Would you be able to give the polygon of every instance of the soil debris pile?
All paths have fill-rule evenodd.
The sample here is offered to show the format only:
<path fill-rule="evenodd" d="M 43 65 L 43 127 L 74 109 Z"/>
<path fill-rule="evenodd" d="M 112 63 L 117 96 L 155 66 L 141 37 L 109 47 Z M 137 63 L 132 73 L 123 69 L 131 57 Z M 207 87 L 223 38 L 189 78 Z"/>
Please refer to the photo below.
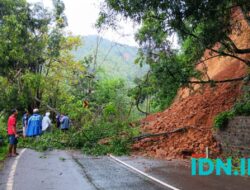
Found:
<path fill-rule="evenodd" d="M 217 156 L 220 152 L 219 144 L 216 141 L 213 136 L 213 118 L 219 113 L 230 109 L 233 105 L 241 93 L 242 82 L 231 82 L 229 83 L 220 83 L 213 87 L 209 84 L 201 85 L 197 84 L 193 86 L 193 92 L 188 88 L 180 89 L 174 102 L 171 107 L 162 112 L 151 115 L 141 121 L 142 126 L 141 129 L 143 133 L 150 133 L 152 134 L 170 132 L 180 128 L 185 128 L 185 131 L 178 133 L 172 133 L 166 136 L 163 135 L 150 138 L 145 138 L 132 145 L 136 155 L 137 154 L 153 157 L 169 159 L 176 158 L 184 158 L 191 155 L 192 153 L 199 154 L 204 153 L 207 146 L 211 156 Z M 246 76 L 247 71 L 247 66 L 236 59 L 229 57 L 216 57 L 198 64 L 196 68 L 204 73 L 204 79 L 222 80 Z M 239 35 L 232 33 L 231 38 L 239 48 L 245 48 L 249 47 L 250 41 L 250 28 L 246 21 L 242 19 L 243 32 Z M 207 50 L 203 57 L 205 61 L 211 54 Z M 235 16 L 242 16 L 239 10 Z M 250 58 L 249 54 L 244 56 Z"/>

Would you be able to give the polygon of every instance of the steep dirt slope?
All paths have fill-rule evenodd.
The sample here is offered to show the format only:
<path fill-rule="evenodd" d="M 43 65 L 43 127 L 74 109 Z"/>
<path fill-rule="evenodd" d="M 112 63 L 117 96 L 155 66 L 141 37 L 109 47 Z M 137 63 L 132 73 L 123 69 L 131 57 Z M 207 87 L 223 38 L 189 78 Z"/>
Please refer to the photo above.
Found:
<path fill-rule="evenodd" d="M 142 131 L 145 133 L 158 133 L 171 131 L 183 127 L 187 128 L 187 132 L 173 134 L 167 137 L 157 137 L 144 139 L 133 145 L 136 154 L 160 158 L 184 158 L 185 152 L 204 153 L 206 147 L 209 147 L 210 155 L 215 156 L 220 153 L 219 146 L 213 137 L 213 132 L 212 127 L 214 117 L 219 113 L 230 109 L 240 94 L 242 83 L 240 82 L 234 82 L 219 84 L 214 88 L 209 85 L 193 85 L 194 91 L 190 91 L 188 88 L 180 89 L 173 105 L 163 112 L 152 115 L 149 116 L 142 121 Z M 197 69 L 204 72 L 204 79 L 210 78 L 216 80 L 221 80 L 245 76 L 247 72 L 247 67 L 238 60 L 228 57 L 215 58 L 211 59 L 197 65 Z M 235 31 L 231 36 L 231 37 L 239 48 L 245 48 L 250 46 L 250 27 L 244 19 L 241 19 L 241 26 L 243 31 L 240 35 Z M 243 16 L 239 10 L 234 13 L 233 18 L 243 18 Z M 204 53 L 203 60 L 210 56 L 208 50 Z M 245 55 L 250 59 L 250 55 Z"/>

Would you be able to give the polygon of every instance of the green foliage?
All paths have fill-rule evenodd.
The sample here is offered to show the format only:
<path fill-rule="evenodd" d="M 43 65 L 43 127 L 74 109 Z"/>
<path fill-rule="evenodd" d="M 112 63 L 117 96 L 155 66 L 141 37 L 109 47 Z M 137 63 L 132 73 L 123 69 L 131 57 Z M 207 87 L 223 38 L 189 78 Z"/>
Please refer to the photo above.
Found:
<path fill-rule="evenodd" d="M 68 115 L 72 122 L 72 127 L 68 132 L 64 133 L 55 128 L 52 133 L 46 133 L 39 137 L 35 138 L 20 138 L 19 147 L 27 147 L 42 151 L 53 148 L 60 149 L 68 148 L 81 149 L 90 154 L 105 154 L 109 153 L 120 154 L 128 153 L 131 139 L 137 133 L 137 129 L 130 128 L 129 123 L 140 116 L 133 106 L 133 98 L 128 96 L 128 86 L 133 84 L 132 80 L 136 77 L 140 77 L 148 70 L 145 66 L 141 71 L 139 65 L 132 64 L 137 50 L 137 48 L 116 44 L 113 46 L 108 40 L 100 46 L 100 52 L 95 56 L 96 49 L 88 49 L 89 56 L 80 61 L 74 59 L 74 57 L 71 53 L 75 48 L 81 44 L 80 38 L 65 34 L 63 29 L 68 24 L 64 12 L 64 3 L 60 0 L 53 1 L 54 9 L 50 12 L 39 4 L 32 5 L 22 0 L 11 1 L 11 0 L 0 1 L 1 10 L 0 17 L 0 105 L 0 110 L 5 119 L 9 117 L 9 112 L 13 107 L 19 110 L 19 120 L 25 109 L 31 110 L 37 106 L 42 114 L 50 107 L 61 113 Z M 6 140 L 6 131 L 1 128 L 1 134 Z M 87 107 L 82 106 L 85 101 L 90 102 Z M 50 114 L 53 118 L 55 113 Z M 3 149 L 5 150 L 6 142 Z"/>
<path fill-rule="evenodd" d="M 48 81 L 52 83 L 51 78 L 57 78 L 52 68 L 65 61 L 70 65 L 73 59 L 67 52 L 71 51 L 72 46 L 78 45 L 77 41 L 72 40 L 72 37 L 65 38 L 63 29 L 67 24 L 64 13 L 64 3 L 60 0 L 53 1 L 54 7 L 54 11 L 49 11 L 40 4 L 29 4 L 25 1 L 21 0 L 11 1 L 7 0 L 1 2 L 0 27 L 0 68 L 0 80 L 4 82 L 0 84 L 0 88 L 6 89 L 5 91 L 1 91 L 0 102 L 0 110 L 5 110 L 6 112 L 15 107 L 22 111 L 25 109 L 31 109 L 35 107 L 40 107 L 40 103 L 33 99 L 36 97 L 41 99 L 46 88 Z"/>
<path fill-rule="evenodd" d="M 1 168 L 1 161 L 2 161 L 6 158 L 8 150 L 7 145 L 7 141 L 6 126 L 2 120 L 1 116 L 0 118 L 0 170 Z"/>
<path fill-rule="evenodd" d="M 97 27 L 113 27 L 119 25 L 119 19 L 115 19 L 121 15 L 134 21 L 140 23 L 140 28 L 136 34 L 136 38 L 140 45 L 139 56 L 135 61 L 141 64 L 146 62 L 150 67 L 151 74 L 150 75 L 151 80 L 150 84 L 156 88 L 151 89 L 149 94 L 152 98 L 154 107 L 164 108 L 170 105 L 176 94 L 177 90 L 180 86 L 189 86 L 190 83 L 189 78 L 195 78 L 198 80 L 202 80 L 200 73 L 195 70 L 196 66 L 201 60 L 205 50 L 210 50 L 208 57 L 219 56 L 226 56 L 233 57 L 245 63 L 250 66 L 250 59 L 243 59 L 236 54 L 237 50 L 240 54 L 249 53 L 249 49 L 239 50 L 233 40 L 229 36 L 232 32 L 232 30 L 236 30 L 240 34 L 242 31 L 240 20 L 234 16 L 234 22 L 229 21 L 232 13 L 232 8 L 240 7 L 246 19 L 249 21 L 249 15 L 250 5 L 248 0 L 233 1 L 231 0 L 220 1 L 212 0 L 207 1 L 199 0 L 192 2 L 188 0 L 175 1 L 169 0 L 154 0 L 145 1 L 141 0 L 121 1 L 105 0 L 101 11 L 99 20 L 97 22 Z M 214 48 L 216 43 L 219 49 Z"/>
<path fill-rule="evenodd" d="M 103 121 L 95 125 L 93 124 L 87 124 L 83 127 L 79 128 L 72 127 L 69 131 L 63 132 L 58 129 L 54 129 L 51 133 L 45 133 L 41 136 L 36 138 L 29 138 L 19 139 L 19 147 L 23 147 L 30 148 L 34 149 L 38 151 L 42 151 L 54 149 L 82 149 L 84 153 L 88 154 L 99 155 L 105 155 L 111 153 L 118 155 L 127 154 L 129 153 L 129 146 L 133 135 L 137 134 L 136 129 L 129 128 L 127 124 L 115 123 L 107 123 Z M 103 140 L 108 142 L 102 143 Z"/>
<path fill-rule="evenodd" d="M 240 103 L 236 103 L 233 109 L 235 113 L 235 114 L 243 116 L 250 116 L 250 105 L 249 101 L 248 103 L 244 103 L 238 102 Z"/>
<path fill-rule="evenodd" d="M 137 129 L 131 128 L 128 123 L 131 121 L 129 116 L 130 100 L 127 96 L 127 89 L 122 80 L 118 79 L 112 79 L 108 80 L 97 81 L 93 87 L 93 93 L 88 95 L 89 104 L 90 102 L 89 108 L 83 108 L 81 99 L 80 101 L 77 96 L 68 94 L 72 88 L 64 93 L 57 96 L 57 100 L 60 100 L 64 102 L 57 104 L 61 112 L 66 113 L 71 118 L 73 125 L 71 129 L 65 133 L 58 130 L 59 129 L 54 129 L 52 133 L 45 133 L 40 137 L 32 139 L 33 138 L 26 138 L 20 141 L 20 146 L 25 147 L 33 148 L 39 151 L 56 148 L 59 149 L 71 148 L 76 149 L 82 149 L 85 153 L 97 155 L 101 155 L 111 153 L 119 155 L 129 153 L 129 148 L 131 139 L 134 135 L 138 134 Z M 80 89 L 76 88 L 74 93 L 78 94 Z"/>
<path fill-rule="evenodd" d="M 233 108 L 229 111 L 223 112 L 217 115 L 214 120 L 214 128 L 219 129 L 224 129 L 226 126 L 228 122 L 228 119 L 230 119 L 236 116 L 250 116 L 250 95 L 249 93 L 250 89 L 249 85 L 244 85 L 243 88 L 243 93 L 241 98 L 234 104 Z"/>
<path fill-rule="evenodd" d="M 189 67 L 187 60 L 188 56 L 182 53 L 176 55 L 172 55 L 167 58 L 165 54 L 161 54 L 162 59 L 156 60 L 148 59 L 147 61 L 151 67 L 150 71 L 143 79 L 139 79 L 134 82 L 141 88 L 136 88 L 133 90 L 131 92 L 135 98 L 140 98 L 139 102 L 142 103 L 146 98 L 151 97 L 151 104 L 154 110 L 158 111 L 162 110 L 171 105 L 171 104 L 177 93 L 177 90 L 182 86 L 187 84 L 186 82 L 189 78 L 191 76 L 198 78 L 200 73 L 196 71 L 190 66 Z M 143 59 L 143 57 L 140 58 Z"/>
<path fill-rule="evenodd" d="M 212 0 L 208 1 L 200 0 L 193 2 L 187 0 L 177 1 L 167 0 L 145 1 L 141 0 L 123 1 L 116 2 L 112 0 L 105 0 L 104 8 L 101 11 L 100 15 L 99 26 L 106 25 L 113 26 L 117 20 L 113 17 L 120 14 L 125 17 L 133 19 L 134 21 L 143 23 L 139 33 L 139 39 L 141 43 L 146 43 L 143 45 L 162 47 L 170 46 L 169 41 L 166 41 L 166 36 L 170 36 L 174 33 L 177 33 L 180 40 L 184 41 L 188 38 L 192 38 L 192 41 L 195 42 L 196 50 L 199 52 L 203 52 L 206 47 L 211 47 L 217 42 L 226 42 L 227 36 L 231 31 L 233 27 L 230 22 L 231 7 L 239 6 L 243 11 L 246 16 L 246 19 L 249 19 L 248 12 L 250 8 L 250 3 L 246 0 L 241 0 L 236 2 L 231 0 L 221 1 Z"/>
<path fill-rule="evenodd" d="M 225 111 L 227 112 L 223 112 L 217 115 L 214 120 L 214 128 L 222 130 L 225 129 L 228 123 L 228 120 L 234 117 L 235 115 L 235 113 L 231 111 Z"/>
<path fill-rule="evenodd" d="M 72 130 L 67 131 L 67 133 L 61 131 L 57 129 L 56 130 L 52 130 L 54 131 L 50 133 L 46 133 L 39 137 L 35 138 L 21 138 L 20 137 L 18 146 L 21 147 L 31 148 L 36 150 L 39 151 L 43 151 L 51 149 L 61 149 L 74 148 L 78 148 L 83 145 L 79 139 L 81 135 L 74 130 L 70 129 Z M 83 141 L 84 143 L 84 138 Z"/>
<path fill-rule="evenodd" d="M 96 65 L 95 69 L 93 67 L 93 63 L 90 70 L 96 70 L 104 71 L 97 73 L 97 77 L 101 79 L 107 77 L 107 74 L 111 78 L 120 78 L 130 85 L 133 85 L 133 80 L 138 77 L 142 77 L 146 73 L 149 68 L 147 64 L 142 67 L 137 64 L 134 64 L 134 60 L 135 60 L 138 49 L 135 47 L 130 46 L 113 42 L 108 40 L 94 35 L 95 36 L 86 36 L 81 39 L 83 45 L 78 48 L 72 52 L 77 60 L 81 60 L 85 57 L 91 56 L 94 63 L 93 57 L 94 59 L 96 52 L 96 48 L 98 48 L 96 59 Z"/>
<path fill-rule="evenodd" d="M 111 122 L 101 121 L 101 122 L 94 126 L 89 126 L 86 130 L 86 134 L 88 137 L 88 143 L 85 144 L 82 151 L 88 154 L 99 155 L 104 155 L 110 153 L 116 154 L 117 155 L 128 154 L 129 152 L 129 146 L 131 142 L 131 137 L 133 136 L 133 132 L 132 132 L 134 129 L 129 128 L 127 123 L 123 123 L 117 122 L 113 123 Z"/>
<path fill-rule="evenodd" d="M 233 112 L 234 111 L 236 115 L 246 116 L 250 116 L 250 87 L 249 85 L 244 85 L 243 88 L 243 94 L 241 98 L 236 102 L 233 108 Z"/>
<path fill-rule="evenodd" d="M 7 155 L 8 149 L 8 148 L 7 144 L 2 145 L 4 146 L 0 146 L 0 170 L 1 168 L 1 161 L 4 161 Z"/>

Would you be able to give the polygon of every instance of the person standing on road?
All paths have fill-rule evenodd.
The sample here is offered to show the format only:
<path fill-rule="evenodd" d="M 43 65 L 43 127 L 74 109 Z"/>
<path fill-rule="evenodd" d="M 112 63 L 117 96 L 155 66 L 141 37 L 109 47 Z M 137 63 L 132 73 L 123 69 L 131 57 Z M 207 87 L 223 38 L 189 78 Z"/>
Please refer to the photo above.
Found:
<path fill-rule="evenodd" d="M 69 117 L 63 114 L 62 114 L 60 118 L 60 124 L 61 122 L 60 129 L 63 131 L 68 130 L 70 126 L 70 122 Z"/>
<path fill-rule="evenodd" d="M 27 112 L 23 115 L 22 119 L 23 133 L 24 138 L 26 135 L 26 131 L 28 124 L 29 115 L 30 115 L 28 110 L 25 111 Z"/>
<path fill-rule="evenodd" d="M 28 123 L 27 129 L 26 132 L 26 136 L 29 137 L 33 137 L 38 136 L 42 134 L 42 116 L 38 113 L 39 111 L 36 107 L 33 111 L 33 115 L 29 118 Z"/>
<path fill-rule="evenodd" d="M 8 124 L 7 129 L 9 144 L 9 151 L 8 153 L 9 157 L 13 157 L 18 155 L 18 153 L 16 152 L 18 140 L 17 141 L 18 136 L 16 128 L 17 121 L 17 117 L 18 113 L 17 109 L 13 109 L 11 113 L 11 115 L 8 119 Z"/>
<path fill-rule="evenodd" d="M 50 131 L 51 131 L 51 123 L 52 125 L 50 118 L 49 119 L 50 113 L 51 112 L 46 112 L 45 116 L 43 117 L 42 124 L 42 130 L 43 132 Z"/>

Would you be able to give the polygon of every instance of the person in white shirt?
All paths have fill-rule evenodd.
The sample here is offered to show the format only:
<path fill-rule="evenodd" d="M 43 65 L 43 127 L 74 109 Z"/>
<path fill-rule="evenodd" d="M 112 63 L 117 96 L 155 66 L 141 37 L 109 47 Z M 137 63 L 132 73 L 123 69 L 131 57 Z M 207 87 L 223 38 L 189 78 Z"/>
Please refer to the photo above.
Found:
<path fill-rule="evenodd" d="M 51 112 L 46 112 L 45 116 L 43 117 L 42 124 L 42 131 L 45 132 L 47 131 L 51 131 L 51 125 L 52 123 L 50 117 L 49 119 L 50 113 Z"/>

